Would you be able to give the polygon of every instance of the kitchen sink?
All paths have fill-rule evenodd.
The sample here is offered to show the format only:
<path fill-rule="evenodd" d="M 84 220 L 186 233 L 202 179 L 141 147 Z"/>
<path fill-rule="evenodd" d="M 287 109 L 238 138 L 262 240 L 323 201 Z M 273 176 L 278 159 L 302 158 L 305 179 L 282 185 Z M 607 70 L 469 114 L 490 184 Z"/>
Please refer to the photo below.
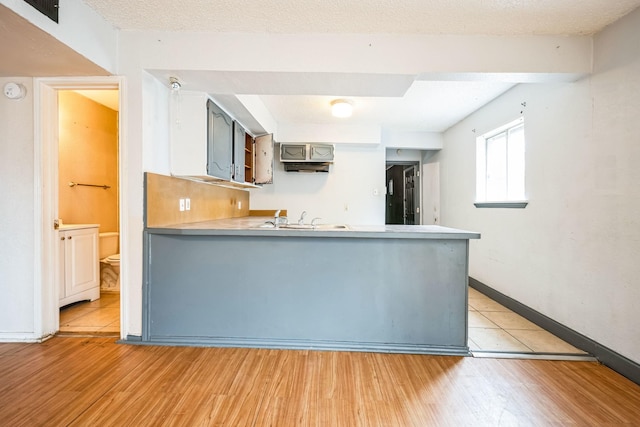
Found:
<path fill-rule="evenodd" d="M 272 230 L 279 229 L 306 230 L 316 231 L 337 230 L 348 230 L 348 226 L 343 224 L 320 224 L 313 226 L 309 224 L 282 224 L 276 229 L 272 223 L 266 223 L 254 228 L 270 229 Z"/>
<path fill-rule="evenodd" d="M 280 225 L 280 228 L 296 229 L 307 230 L 345 230 L 349 228 L 346 225 L 340 224 L 320 224 L 313 226 L 309 224 L 300 225 L 296 224 L 286 224 L 284 225 Z"/>

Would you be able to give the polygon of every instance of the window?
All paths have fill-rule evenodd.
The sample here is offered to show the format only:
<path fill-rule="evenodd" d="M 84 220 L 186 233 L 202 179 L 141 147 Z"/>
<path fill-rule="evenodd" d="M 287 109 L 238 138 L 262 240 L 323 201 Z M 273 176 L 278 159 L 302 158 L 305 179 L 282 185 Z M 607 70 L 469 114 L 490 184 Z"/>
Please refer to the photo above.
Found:
<path fill-rule="evenodd" d="M 483 135 L 476 139 L 476 207 L 518 207 L 522 208 L 526 206 L 525 195 L 525 147 L 524 118 L 522 117 Z"/>

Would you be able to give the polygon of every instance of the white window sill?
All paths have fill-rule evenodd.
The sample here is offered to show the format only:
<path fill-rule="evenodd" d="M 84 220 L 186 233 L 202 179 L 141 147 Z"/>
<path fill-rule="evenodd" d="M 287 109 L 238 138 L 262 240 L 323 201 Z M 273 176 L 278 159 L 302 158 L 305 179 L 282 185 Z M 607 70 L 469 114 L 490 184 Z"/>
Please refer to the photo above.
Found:
<path fill-rule="evenodd" d="M 509 208 L 524 209 L 527 205 L 529 201 L 491 201 L 487 202 L 475 202 L 474 205 L 477 208 Z"/>

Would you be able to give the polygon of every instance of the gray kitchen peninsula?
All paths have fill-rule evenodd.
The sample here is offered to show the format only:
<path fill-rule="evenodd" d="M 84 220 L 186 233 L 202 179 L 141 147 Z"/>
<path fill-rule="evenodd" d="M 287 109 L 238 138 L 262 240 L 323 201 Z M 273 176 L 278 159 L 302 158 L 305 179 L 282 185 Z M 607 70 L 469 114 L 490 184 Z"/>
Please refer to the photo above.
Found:
<path fill-rule="evenodd" d="M 467 295 L 469 240 L 480 238 L 478 233 L 436 226 L 326 226 L 294 228 L 263 228 L 266 218 L 247 217 L 145 229 L 145 263 L 143 297 L 143 342 L 157 344 L 340 350 L 460 355 L 468 354 L 467 337 Z"/>

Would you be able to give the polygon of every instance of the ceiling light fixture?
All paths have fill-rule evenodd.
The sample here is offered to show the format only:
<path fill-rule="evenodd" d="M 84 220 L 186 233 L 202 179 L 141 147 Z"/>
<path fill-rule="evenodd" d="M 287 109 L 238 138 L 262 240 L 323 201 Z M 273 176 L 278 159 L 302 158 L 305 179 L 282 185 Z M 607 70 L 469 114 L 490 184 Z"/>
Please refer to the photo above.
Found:
<path fill-rule="evenodd" d="M 352 102 L 348 100 L 344 99 L 337 99 L 331 102 L 332 114 L 335 117 L 344 118 L 352 116 L 353 107 Z"/>
<path fill-rule="evenodd" d="M 175 91 L 179 90 L 181 88 L 181 84 L 178 79 L 179 78 L 174 77 L 170 77 L 169 80 L 170 84 L 170 88 Z"/>

